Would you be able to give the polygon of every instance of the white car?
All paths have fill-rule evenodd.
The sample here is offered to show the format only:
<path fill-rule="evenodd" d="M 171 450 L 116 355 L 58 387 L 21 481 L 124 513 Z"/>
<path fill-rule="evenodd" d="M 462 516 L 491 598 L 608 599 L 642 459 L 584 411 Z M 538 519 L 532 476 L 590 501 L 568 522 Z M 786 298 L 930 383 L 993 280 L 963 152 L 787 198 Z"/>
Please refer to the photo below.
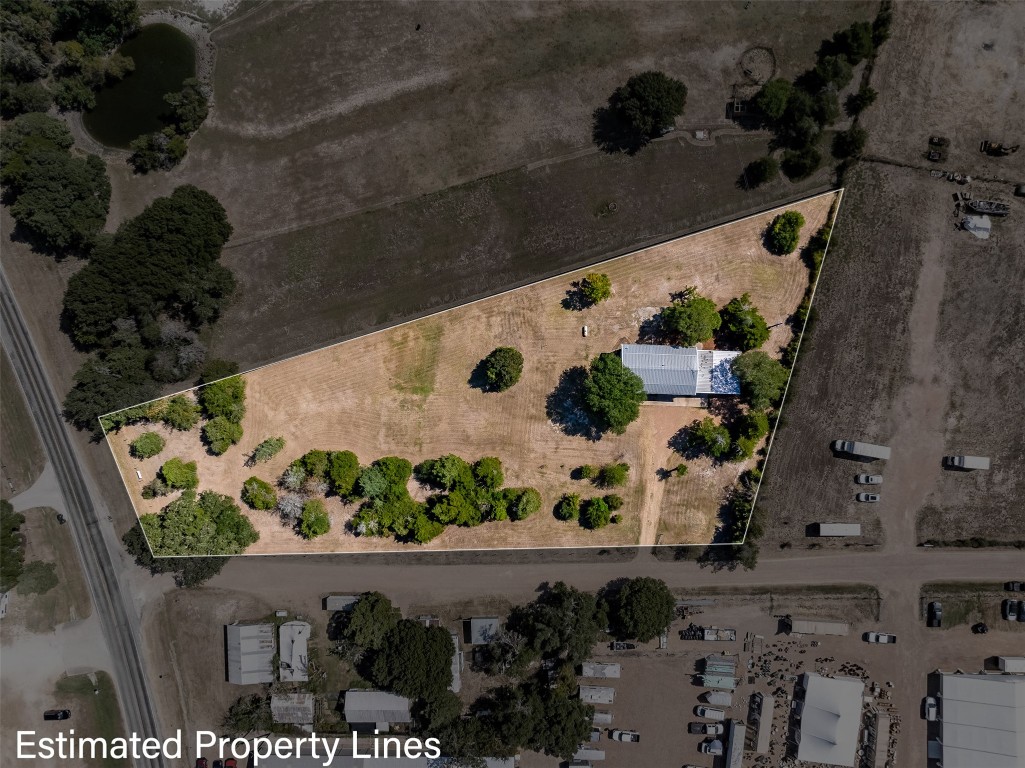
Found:
<path fill-rule="evenodd" d="M 864 636 L 865 640 L 870 643 L 887 644 L 892 644 L 896 643 L 897 639 L 896 635 L 887 633 L 871 632 L 867 632 Z"/>
<path fill-rule="evenodd" d="M 725 720 L 725 711 L 721 709 L 704 706 L 698 706 L 695 711 L 697 716 L 710 720 L 717 721 L 721 721 Z"/>
<path fill-rule="evenodd" d="M 635 743 L 640 741 L 640 735 L 637 731 L 621 730 L 616 729 L 611 731 L 610 738 L 617 741 L 626 742 L 633 742 Z"/>
<path fill-rule="evenodd" d="M 859 474 L 856 478 L 856 483 L 868 485 L 878 485 L 882 483 L 883 479 L 882 475 Z"/>
<path fill-rule="evenodd" d="M 873 493 L 861 492 L 856 495 L 856 500 L 859 502 L 867 502 L 872 503 L 880 501 L 880 495 Z"/>
<path fill-rule="evenodd" d="M 938 716 L 938 702 L 934 697 L 928 696 L 925 700 L 924 708 L 925 718 L 928 721 L 936 721 Z"/>

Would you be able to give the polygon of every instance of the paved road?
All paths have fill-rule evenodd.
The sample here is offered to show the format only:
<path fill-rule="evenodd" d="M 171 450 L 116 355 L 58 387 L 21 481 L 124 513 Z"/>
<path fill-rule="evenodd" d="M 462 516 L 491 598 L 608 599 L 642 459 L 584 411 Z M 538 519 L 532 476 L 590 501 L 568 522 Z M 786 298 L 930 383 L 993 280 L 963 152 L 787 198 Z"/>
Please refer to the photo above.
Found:
<path fill-rule="evenodd" d="M 122 592 L 76 452 L 60 413 L 60 406 L 51 388 L 5 275 L 0 269 L 0 339 L 8 352 L 16 376 L 23 390 L 41 438 L 46 455 L 55 472 L 68 514 L 70 527 L 94 607 L 101 622 L 105 639 L 116 668 L 112 672 L 116 682 L 126 730 L 146 736 L 163 734 L 158 726 L 140 653 L 139 629 L 135 615 Z M 153 768 L 164 765 L 164 760 L 139 760 L 138 765 Z"/>

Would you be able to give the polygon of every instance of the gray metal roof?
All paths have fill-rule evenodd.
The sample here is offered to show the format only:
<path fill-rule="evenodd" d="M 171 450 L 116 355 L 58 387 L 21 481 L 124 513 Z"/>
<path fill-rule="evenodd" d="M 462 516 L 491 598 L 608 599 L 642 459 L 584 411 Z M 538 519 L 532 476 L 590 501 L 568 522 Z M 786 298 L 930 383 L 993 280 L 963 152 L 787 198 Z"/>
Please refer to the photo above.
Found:
<path fill-rule="evenodd" d="M 490 642 L 497 634 L 500 628 L 500 622 L 498 617 L 472 617 L 469 619 L 470 629 L 470 643 L 474 645 L 486 644 Z"/>
<path fill-rule="evenodd" d="M 410 708 L 410 700 L 399 695 L 381 691 L 349 690 L 345 692 L 344 707 L 344 718 L 349 723 L 411 723 Z"/>
<path fill-rule="evenodd" d="M 700 350 L 695 347 L 678 347 L 663 345 L 635 344 L 623 344 L 621 348 L 621 358 L 624 365 L 641 378 L 645 392 L 649 394 L 682 397 L 691 397 L 702 394 L 740 394 L 739 382 L 733 374 L 731 362 L 740 353 L 735 351 L 715 350 Z"/>
<path fill-rule="evenodd" d="M 941 679 L 942 702 L 940 707 L 942 764 L 950 768 L 996 768 L 1000 766 L 1025 766 L 1025 675 L 984 675 L 942 674 Z"/>
<path fill-rule="evenodd" d="M 800 761 L 842 766 L 854 766 L 858 744 L 864 684 L 863 680 L 846 677 L 826 678 L 814 673 L 805 673 L 803 677 L 804 700 L 797 732 L 798 749 L 797 756 Z"/>
<path fill-rule="evenodd" d="M 271 711 L 274 722 L 301 725 L 315 723 L 314 695 L 310 693 L 291 693 L 289 694 L 274 694 L 271 698 Z"/>
<path fill-rule="evenodd" d="M 236 624 L 227 625 L 226 630 L 228 682 L 241 685 L 273 682 L 275 679 L 273 665 L 273 658 L 276 652 L 274 625 L 268 623 Z"/>

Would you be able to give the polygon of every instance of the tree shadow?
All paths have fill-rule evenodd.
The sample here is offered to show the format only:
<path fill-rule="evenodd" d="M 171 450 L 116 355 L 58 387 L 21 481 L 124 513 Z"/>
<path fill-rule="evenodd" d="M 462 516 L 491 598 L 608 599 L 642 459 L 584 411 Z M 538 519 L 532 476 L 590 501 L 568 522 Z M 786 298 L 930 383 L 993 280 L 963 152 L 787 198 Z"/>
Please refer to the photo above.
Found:
<path fill-rule="evenodd" d="M 621 118 L 613 105 L 613 100 L 610 96 L 609 105 L 597 108 L 593 113 L 592 138 L 596 146 L 601 150 L 609 154 L 623 153 L 629 155 L 634 155 L 651 141 L 650 137 L 640 134 Z"/>
<path fill-rule="evenodd" d="M 582 366 L 575 366 L 564 371 L 560 377 L 559 383 L 546 399 L 546 414 L 550 421 L 557 425 L 564 434 L 571 436 L 580 436 L 592 441 L 600 440 L 602 433 L 583 403 L 582 390 L 588 374 L 587 369 Z"/>
<path fill-rule="evenodd" d="M 690 435 L 691 431 L 697 422 L 695 422 L 680 429 L 675 434 L 671 436 L 667 443 L 668 448 L 685 459 L 695 459 L 700 457 L 704 454 L 703 450 L 691 444 Z"/>
<path fill-rule="evenodd" d="M 583 292 L 580 281 L 574 281 L 561 302 L 561 306 L 565 309 L 571 311 L 581 311 L 589 307 L 590 304 Z"/>
<path fill-rule="evenodd" d="M 477 389 L 483 392 L 491 392 L 492 388 L 486 376 L 486 358 L 482 358 L 477 364 L 472 371 L 468 379 L 467 384 L 472 388 Z"/>

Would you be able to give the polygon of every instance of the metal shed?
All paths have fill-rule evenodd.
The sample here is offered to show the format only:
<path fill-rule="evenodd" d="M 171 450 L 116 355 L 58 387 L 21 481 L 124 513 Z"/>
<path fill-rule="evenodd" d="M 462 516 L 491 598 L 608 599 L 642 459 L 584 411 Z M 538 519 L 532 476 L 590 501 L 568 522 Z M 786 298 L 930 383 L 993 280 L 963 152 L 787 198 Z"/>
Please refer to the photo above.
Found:
<path fill-rule="evenodd" d="M 581 685 L 579 688 L 579 697 L 582 701 L 592 704 L 613 704 L 615 696 L 615 689 L 611 687 Z"/>

